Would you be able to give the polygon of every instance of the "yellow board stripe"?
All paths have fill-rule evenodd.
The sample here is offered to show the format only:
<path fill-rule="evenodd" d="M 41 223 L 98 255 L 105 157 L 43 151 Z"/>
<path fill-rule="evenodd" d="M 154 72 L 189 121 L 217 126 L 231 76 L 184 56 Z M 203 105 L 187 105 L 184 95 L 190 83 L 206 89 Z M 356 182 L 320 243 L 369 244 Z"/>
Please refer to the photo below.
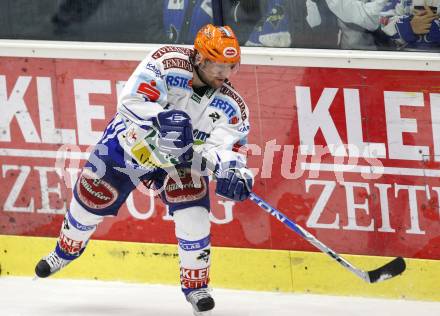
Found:
<path fill-rule="evenodd" d="M 211 285 L 214 287 L 240 289 L 338 295 L 347 295 L 440 301 L 440 260 L 406 259 L 407 269 L 402 276 L 377 284 L 368 284 L 346 270 L 322 253 L 315 253 L 295 251 L 229 248 L 225 247 L 213 247 L 212 253 Z M 54 276 L 58 278 L 113 280 L 147 283 L 174 284 L 178 285 L 179 277 L 177 245 L 92 240 L 82 257 Z M 17 276 L 34 276 L 34 266 L 40 258 L 52 250 L 55 244 L 55 238 L 12 236 L 0 235 L 0 276 L 12 275 Z M 345 255 L 343 256 L 357 266 L 367 270 L 374 269 L 393 258 L 383 257 Z"/>

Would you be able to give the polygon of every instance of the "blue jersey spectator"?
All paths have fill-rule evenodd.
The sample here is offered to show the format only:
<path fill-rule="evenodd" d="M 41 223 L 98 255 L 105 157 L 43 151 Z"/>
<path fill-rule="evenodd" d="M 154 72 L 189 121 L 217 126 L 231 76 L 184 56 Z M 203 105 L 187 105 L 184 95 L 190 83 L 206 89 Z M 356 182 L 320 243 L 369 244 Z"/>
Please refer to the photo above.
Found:
<path fill-rule="evenodd" d="M 173 0 L 165 0 L 163 3 L 163 24 L 167 37 L 170 43 L 181 44 L 188 44 L 193 42 L 198 30 L 205 24 L 212 23 L 213 19 L 212 0 L 181 0 L 177 1 Z"/>
<path fill-rule="evenodd" d="M 383 9 L 381 20 L 382 29 L 395 43 L 400 49 L 411 50 L 429 50 L 438 49 L 440 42 L 440 23 L 438 15 L 440 0 L 393 0 Z"/>

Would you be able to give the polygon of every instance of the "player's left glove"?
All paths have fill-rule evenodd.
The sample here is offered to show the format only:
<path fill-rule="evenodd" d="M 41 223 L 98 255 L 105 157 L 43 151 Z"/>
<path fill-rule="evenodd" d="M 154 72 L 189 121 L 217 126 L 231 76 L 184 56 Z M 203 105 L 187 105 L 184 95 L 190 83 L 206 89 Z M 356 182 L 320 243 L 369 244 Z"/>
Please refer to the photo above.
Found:
<path fill-rule="evenodd" d="M 247 168 L 234 161 L 231 161 L 218 164 L 216 172 L 217 181 L 216 188 L 216 194 L 229 199 L 237 201 L 242 201 L 248 198 L 252 190 L 254 180 L 252 172 Z"/>

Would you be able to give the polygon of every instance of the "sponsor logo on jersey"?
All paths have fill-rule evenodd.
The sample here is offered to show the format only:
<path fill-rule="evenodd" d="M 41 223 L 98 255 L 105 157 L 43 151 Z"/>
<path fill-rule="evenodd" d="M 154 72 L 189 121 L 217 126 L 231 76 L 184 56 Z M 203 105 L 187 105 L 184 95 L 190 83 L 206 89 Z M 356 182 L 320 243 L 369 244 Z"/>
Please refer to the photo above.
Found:
<path fill-rule="evenodd" d="M 209 246 L 210 242 L 210 235 L 208 235 L 208 236 L 200 240 L 194 241 L 189 241 L 182 239 L 179 238 L 178 241 L 180 248 L 186 251 L 193 251 L 200 250 Z"/>
<path fill-rule="evenodd" d="M 185 121 L 188 120 L 188 117 L 183 115 L 179 113 L 174 113 L 174 114 L 166 119 L 172 122 L 180 123 Z"/>
<path fill-rule="evenodd" d="M 237 50 L 233 47 L 226 47 L 223 51 L 223 55 L 228 58 L 232 58 L 237 56 Z"/>
<path fill-rule="evenodd" d="M 200 288 L 208 285 L 209 281 L 209 267 L 201 269 L 191 269 L 183 268 L 183 266 L 180 270 L 180 274 L 182 287 L 187 288 Z"/>
<path fill-rule="evenodd" d="M 76 185 L 76 192 L 80 201 L 89 208 L 98 210 L 103 209 L 113 204 L 116 200 L 118 196 L 118 192 L 115 188 L 105 181 L 98 178 L 97 175 L 88 169 L 84 169 L 79 178 Z"/>
<path fill-rule="evenodd" d="M 222 111 L 227 116 L 229 121 L 234 117 L 236 116 L 237 112 L 237 111 L 233 105 L 225 99 L 221 98 L 215 97 L 213 101 L 208 105 L 216 108 Z"/>
<path fill-rule="evenodd" d="M 193 93 L 191 97 L 191 99 L 198 103 L 202 102 L 201 101 L 201 97 L 195 93 Z"/>
<path fill-rule="evenodd" d="M 191 63 L 187 60 L 180 58 L 171 58 L 163 60 L 164 69 L 166 70 L 172 68 L 177 68 L 185 70 L 191 72 L 193 71 L 193 67 Z"/>
<path fill-rule="evenodd" d="M 142 141 L 136 142 L 133 147 L 130 148 L 131 157 L 133 157 L 139 165 L 138 166 L 150 171 L 154 168 L 167 168 L 172 166 L 178 164 L 177 160 L 173 155 L 166 154 L 154 149 L 158 147 L 157 142 L 157 133 L 155 129 L 151 129 Z M 130 164 L 130 160 L 125 160 L 126 164 Z"/>
<path fill-rule="evenodd" d="M 66 236 L 61 232 L 58 241 L 60 249 L 67 254 L 72 255 L 79 255 L 81 250 L 83 247 L 83 241 L 74 240 Z"/>
<path fill-rule="evenodd" d="M 167 177 L 165 181 L 165 197 L 168 202 L 173 203 L 189 202 L 199 200 L 203 198 L 207 193 L 207 185 L 205 179 L 199 174 L 189 168 L 182 168 L 177 170 L 179 172 L 170 173 Z M 180 183 L 176 181 L 180 178 Z"/>
<path fill-rule="evenodd" d="M 204 249 L 197 258 L 197 260 L 201 260 L 205 262 L 206 263 L 208 263 L 210 258 L 210 249 Z"/>
<path fill-rule="evenodd" d="M 131 146 L 138 140 L 138 136 L 136 132 L 138 127 L 131 125 L 128 129 L 125 135 L 125 141 L 127 145 Z"/>
<path fill-rule="evenodd" d="M 244 133 L 245 132 L 249 131 L 250 129 L 250 125 L 248 124 L 242 124 L 242 125 L 239 129 L 239 131 Z"/>
<path fill-rule="evenodd" d="M 219 118 L 220 120 L 220 115 L 216 112 L 211 113 L 209 116 L 212 120 L 214 124 Z"/>
<path fill-rule="evenodd" d="M 69 223 L 74 227 L 79 230 L 84 231 L 88 231 L 92 230 L 96 228 L 96 225 L 84 225 L 80 223 L 71 215 L 70 211 L 68 211 L 66 215 L 65 221 L 65 225 L 69 226 L 67 228 L 68 229 L 70 229 L 70 227 Z M 64 227 L 66 228 L 66 226 Z"/>
<path fill-rule="evenodd" d="M 215 93 L 216 89 L 212 88 L 208 88 L 210 89 L 206 90 L 205 95 L 209 100 L 213 95 Z"/>
<path fill-rule="evenodd" d="M 230 125 L 231 124 L 236 124 L 240 121 L 239 120 L 237 116 L 235 116 L 233 117 L 229 120 Z"/>
<path fill-rule="evenodd" d="M 176 87 L 184 89 L 191 89 L 192 85 L 192 79 L 187 77 L 181 76 L 174 74 L 168 74 L 166 78 L 166 82 L 168 87 Z"/>
<path fill-rule="evenodd" d="M 165 46 L 158 49 L 158 50 L 153 53 L 152 57 L 153 59 L 157 59 L 161 57 L 165 54 L 167 53 L 174 52 L 180 53 L 189 56 L 191 56 L 192 52 L 193 52 L 192 49 L 182 47 L 170 46 Z"/>
<path fill-rule="evenodd" d="M 204 142 L 210 137 L 210 133 L 208 133 L 201 131 L 197 129 L 194 129 L 193 131 L 193 135 L 194 139 L 203 141 Z"/>
<path fill-rule="evenodd" d="M 151 71 L 153 72 L 155 76 L 160 78 L 162 75 L 160 71 L 156 65 L 150 62 L 149 61 L 145 67 L 146 69 Z"/>
<path fill-rule="evenodd" d="M 227 86 L 225 85 L 223 85 L 220 89 L 220 93 L 221 93 L 233 99 L 237 104 L 239 106 L 242 120 L 246 120 L 247 119 L 246 108 L 245 104 L 241 97 Z"/>
<path fill-rule="evenodd" d="M 141 82 L 138 87 L 137 89 L 137 93 L 142 94 L 144 98 L 148 101 L 154 102 L 158 100 L 160 97 L 160 91 L 156 88 L 157 84 L 156 81 L 153 80 L 149 82 Z"/>

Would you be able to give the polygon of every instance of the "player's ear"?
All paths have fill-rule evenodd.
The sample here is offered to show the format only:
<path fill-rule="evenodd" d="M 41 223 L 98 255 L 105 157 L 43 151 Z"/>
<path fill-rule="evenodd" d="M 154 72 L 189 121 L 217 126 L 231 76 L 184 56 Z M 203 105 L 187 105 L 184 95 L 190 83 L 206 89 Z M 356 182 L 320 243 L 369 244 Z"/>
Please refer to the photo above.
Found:
<path fill-rule="evenodd" d="M 203 56 L 197 51 L 195 52 L 194 61 L 194 65 L 198 66 L 199 65 L 201 64 L 203 60 Z"/>

